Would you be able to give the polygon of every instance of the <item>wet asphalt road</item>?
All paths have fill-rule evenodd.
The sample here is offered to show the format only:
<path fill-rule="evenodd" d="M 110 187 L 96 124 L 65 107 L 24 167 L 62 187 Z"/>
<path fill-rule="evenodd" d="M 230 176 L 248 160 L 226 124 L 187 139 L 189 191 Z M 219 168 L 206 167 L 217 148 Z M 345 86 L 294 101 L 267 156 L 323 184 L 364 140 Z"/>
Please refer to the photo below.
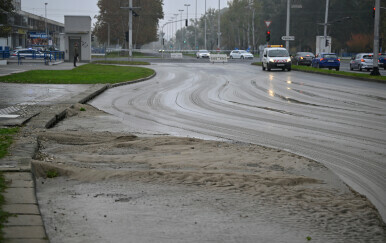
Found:
<path fill-rule="evenodd" d="M 150 67 L 157 71 L 157 77 L 144 82 L 112 89 L 93 100 L 91 104 L 96 107 L 123 119 L 133 131 L 148 133 L 163 133 L 180 136 L 192 136 L 204 138 L 226 139 L 269 146 L 282 149 L 311 158 L 324 164 L 336 173 L 349 185 L 358 192 L 367 196 L 379 210 L 384 220 L 386 220 L 386 84 L 353 80 L 299 72 L 285 72 L 279 71 L 263 72 L 260 67 L 239 64 L 179 63 L 158 63 Z"/>

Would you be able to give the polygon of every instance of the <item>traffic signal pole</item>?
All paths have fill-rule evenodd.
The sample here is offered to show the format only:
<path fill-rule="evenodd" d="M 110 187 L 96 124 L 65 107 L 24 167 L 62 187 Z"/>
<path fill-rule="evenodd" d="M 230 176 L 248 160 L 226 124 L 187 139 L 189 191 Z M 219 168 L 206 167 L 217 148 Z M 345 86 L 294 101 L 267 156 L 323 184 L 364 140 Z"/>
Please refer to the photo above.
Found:
<path fill-rule="evenodd" d="M 375 76 L 380 76 L 379 67 L 378 68 L 379 50 L 379 30 L 380 10 L 380 0 L 376 0 L 375 3 L 375 8 L 374 27 L 374 35 L 373 54 L 374 52 L 373 59 L 373 68 L 371 73 L 370 74 L 370 75 Z"/>
<path fill-rule="evenodd" d="M 286 36 L 289 36 L 290 28 L 290 0 L 287 0 L 287 16 L 286 31 Z M 288 52 L 290 52 L 289 47 L 289 40 L 286 40 L 286 48 Z"/>

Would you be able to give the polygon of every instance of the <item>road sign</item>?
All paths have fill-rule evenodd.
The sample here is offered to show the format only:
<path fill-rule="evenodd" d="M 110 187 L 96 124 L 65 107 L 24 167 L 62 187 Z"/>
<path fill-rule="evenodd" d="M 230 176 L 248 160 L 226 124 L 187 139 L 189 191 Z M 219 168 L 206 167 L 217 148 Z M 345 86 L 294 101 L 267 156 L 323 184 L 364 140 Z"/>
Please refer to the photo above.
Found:
<path fill-rule="evenodd" d="M 272 22 L 273 21 L 264 21 L 267 27 L 268 28 Z"/>
<path fill-rule="evenodd" d="M 293 36 L 282 36 L 281 39 L 285 41 L 288 41 L 286 40 L 290 41 L 294 41 L 295 39 L 295 37 Z"/>

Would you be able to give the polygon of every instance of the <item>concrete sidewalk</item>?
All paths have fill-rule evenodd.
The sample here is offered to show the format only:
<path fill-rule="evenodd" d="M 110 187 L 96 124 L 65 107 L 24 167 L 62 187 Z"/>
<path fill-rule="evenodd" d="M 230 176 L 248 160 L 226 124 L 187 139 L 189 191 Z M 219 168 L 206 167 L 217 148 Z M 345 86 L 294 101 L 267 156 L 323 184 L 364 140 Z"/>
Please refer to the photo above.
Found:
<path fill-rule="evenodd" d="M 37 116 L 30 117 L 25 119 L 10 119 L 1 121 L 0 126 L 23 126 L 12 146 L 10 150 L 10 155 L 0 159 L 0 172 L 3 172 L 8 185 L 5 194 L 4 192 L 5 202 L 4 211 L 8 212 L 14 215 L 9 218 L 3 229 L 5 238 L 5 242 L 14 243 L 19 243 L 23 242 L 34 243 L 49 242 L 39 208 L 36 196 L 35 187 L 35 180 L 31 163 L 38 149 L 37 134 L 50 128 L 66 117 L 66 109 L 77 103 L 85 104 L 109 88 L 144 81 L 150 79 L 156 75 L 155 74 L 149 77 L 137 80 L 112 85 L 108 84 L 96 84 L 91 86 L 85 91 L 70 98 L 66 101 L 56 105 L 47 106 L 42 109 Z M 74 68 L 72 63 L 64 63 L 57 66 L 44 66 L 44 68 L 55 70 L 66 70 Z M 38 69 L 42 70 L 42 65 L 29 65 L 27 69 L 31 70 Z M 13 68 L 3 69 L 0 66 L 0 76 L 2 72 L 10 74 Z M 26 66 L 20 67 L 16 66 L 13 67 L 18 70 L 27 71 Z"/>
<path fill-rule="evenodd" d="M 65 118 L 67 108 L 76 103 L 85 103 L 108 88 L 108 85 L 94 85 L 86 91 L 72 98 L 63 104 L 47 107 L 37 116 L 32 118 L 21 130 L 18 137 L 15 140 L 10 150 L 10 155 L 0 160 L 0 171 L 3 172 L 8 186 L 4 194 L 6 204 L 2 209 L 14 215 L 9 218 L 3 229 L 5 242 L 15 243 L 24 242 L 32 243 L 49 242 L 45 230 L 43 221 L 41 217 L 35 192 L 35 180 L 32 172 L 31 161 L 34 157 L 38 149 L 36 134 L 55 125 L 56 123 Z M 15 125 L 10 118 L 11 125 Z"/>
<path fill-rule="evenodd" d="M 0 76 L 3 76 L 15 73 L 28 71 L 33 70 L 70 70 L 74 68 L 73 63 L 69 62 L 62 62 L 58 65 L 44 65 L 44 63 L 34 62 L 24 62 L 21 66 L 20 64 L 19 66 L 17 62 L 11 62 L 6 65 L 0 65 Z M 79 67 L 80 66 L 85 64 L 87 63 L 77 63 Z"/>

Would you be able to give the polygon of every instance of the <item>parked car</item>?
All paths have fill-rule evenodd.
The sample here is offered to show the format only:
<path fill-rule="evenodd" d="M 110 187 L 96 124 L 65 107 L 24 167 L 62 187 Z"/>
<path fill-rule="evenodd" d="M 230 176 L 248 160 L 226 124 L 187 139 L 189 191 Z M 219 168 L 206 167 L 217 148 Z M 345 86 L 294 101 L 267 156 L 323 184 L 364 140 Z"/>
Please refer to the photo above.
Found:
<path fill-rule="evenodd" d="M 231 59 L 238 58 L 245 59 L 249 58 L 247 59 L 253 59 L 253 55 L 250 53 L 244 50 L 233 50 L 232 52 L 231 50 L 230 57 Z"/>
<path fill-rule="evenodd" d="M 210 56 L 210 52 L 207 50 L 200 50 L 196 53 L 196 57 L 199 58 L 209 58 Z"/>
<path fill-rule="evenodd" d="M 312 67 L 319 68 L 327 68 L 331 70 L 331 69 L 335 68 L 338 72 L 340 68 L 340 60 L 336 54 L 334 53 L 319 53 L 312 61 Z"/>
<path fill-rule="evenodd" d="M 279 68 L 283 70 L 288 69 L 286 70 L 291 71 L 291 66 L 292 62 L 288 52 L 285 48 L 281 47 L 269 47 L 264 49 L 262 60 L 262 69 L 263 71 L 267 69 L 269 71 L 273 68 Z"/>
<path fill-rule="evenodd" d="M 50 54 L 46 54 L 46 56 L 44 53 L 34 49 L 17 49 L 11 53 L 11 58 L 23 58 L 21 59 L 30 58 L 34 59 L 37 58 L 43 58 L 47 56 L 48 56 L 49 58 Z"/>
<path fill-rule="evenodd" d="M 297 52 L 293 59 L 293 63 L 297 65 L 304 65 L 311 66 L 312 60 L 315 56 L 313 53 L 309 52 Z"/>
<path fill-rule="evenodd" d="M 350 70 L 359 69 L 359 71 L 362 71 L 364 69 L 366 69 L 368 71 L 373 68 L 373 53 L 359 53 L 351 58 L 350 63 Z"/>
<path fill-rule="evenodd" d="M 383 67 L 386 71 L 386 53 L 380 53 L 378 63 L 379 67 Z"/>

